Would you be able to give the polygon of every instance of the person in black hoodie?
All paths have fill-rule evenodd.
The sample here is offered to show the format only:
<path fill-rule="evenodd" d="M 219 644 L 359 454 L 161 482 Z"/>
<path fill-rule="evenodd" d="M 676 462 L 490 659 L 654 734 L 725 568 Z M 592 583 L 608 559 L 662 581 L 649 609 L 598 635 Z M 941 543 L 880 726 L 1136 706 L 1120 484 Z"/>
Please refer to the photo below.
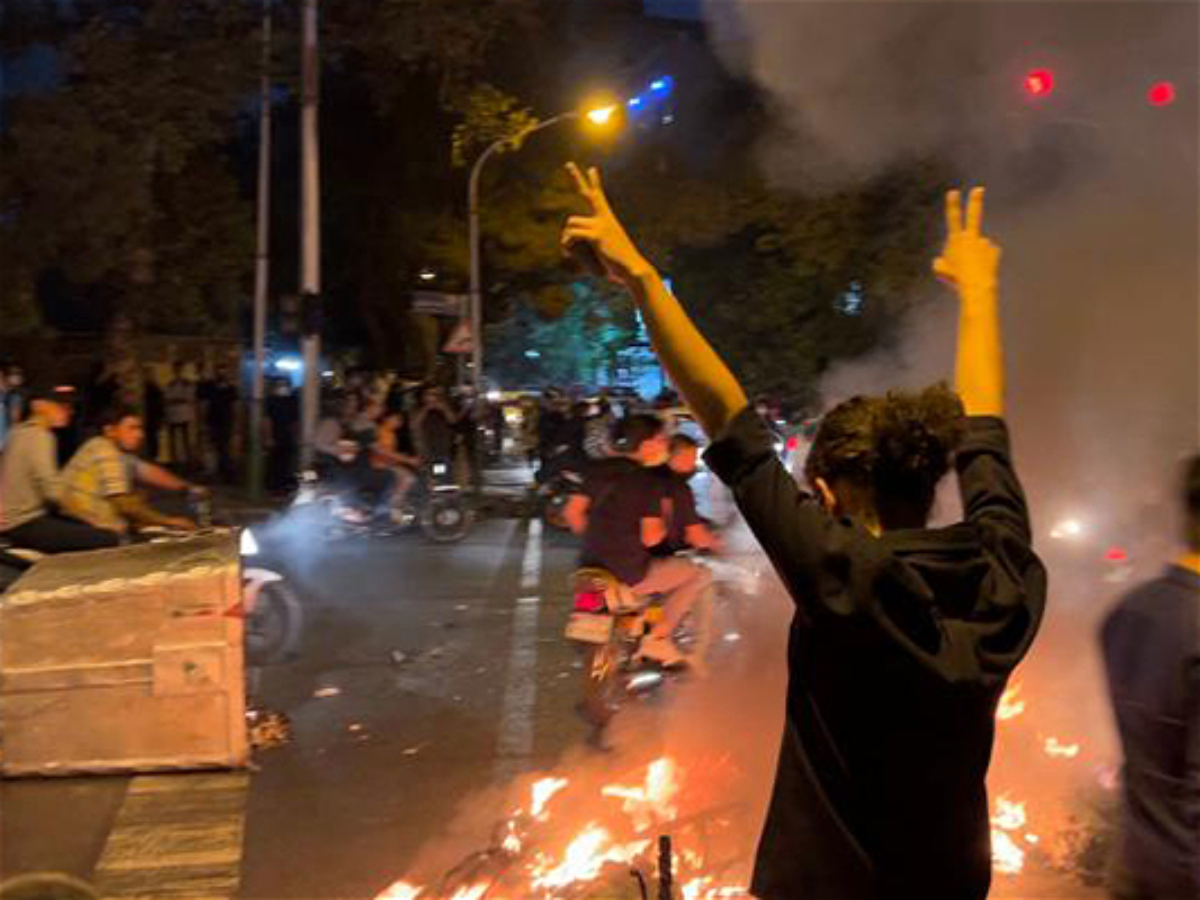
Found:
<path fill-rule="evenodd" d="M 814 493 L 802 491 L 773 453 L 771 434 L 738 383 L 625 232 L 609 205 L 596 172 L 569 167 L 591 215 L 569 218 L 563 233 L 563 251 L 578 253 L 577 242 L 589 243 L 611 278 L 627 287 L 640 307 L 659 359 L 713 443 L 705 456 L 710 466 L 732 489 L 739 508 L 796 602 L 788 653 L 789 679 L 785 724 L 774 789 L 757 857 L 751 893 L 763 900 L 978 900 L 988 895 L 991 868 L 986 776 L 993 744 L 995 711 L 1010 674 L 1029 649 L 1042 619 L 1046 590 L 1045 568 L 1034 553 L 1025 499 L 1014 469 L 1004 419 L 1004 384 L 997 297 L 998 248 L 982 234 L 983 192 L 973 191 L 965 221 L 958 191 L 947 194 L 948 241 L 933 269 L 957 291 L 961 310 L 955 395 L 945 389 L 849 400 L 826 415 L 816 436 L 807 471 Z M 957 470 L 966 520 L 946 528 L 926 528 L 937 484 L 953 465 Z"/>

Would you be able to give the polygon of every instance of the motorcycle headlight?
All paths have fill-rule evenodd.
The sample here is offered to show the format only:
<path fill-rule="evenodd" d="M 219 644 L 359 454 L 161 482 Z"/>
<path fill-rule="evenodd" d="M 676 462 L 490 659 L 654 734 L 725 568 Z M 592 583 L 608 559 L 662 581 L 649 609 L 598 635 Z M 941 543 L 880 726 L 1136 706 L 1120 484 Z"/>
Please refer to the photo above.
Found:
<path fill-rule="evenodd" d="M 257 555 L 259 551 L 258 543 L 252 532 L 249 528 L 244 528 L 241 533 L 239 540 L 241 557 L 249 557 Z"/>

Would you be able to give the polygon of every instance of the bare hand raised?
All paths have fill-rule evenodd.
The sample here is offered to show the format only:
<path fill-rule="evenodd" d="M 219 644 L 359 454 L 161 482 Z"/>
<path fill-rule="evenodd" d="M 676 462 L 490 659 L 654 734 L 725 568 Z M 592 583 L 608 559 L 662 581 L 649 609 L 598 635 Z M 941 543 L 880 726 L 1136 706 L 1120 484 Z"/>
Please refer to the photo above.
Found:
<path fill-rule="evenodd" d="M 963 217 L 961 192 L 957 190 L 948 191 L 946 198 L 947 238 L 942 254 L 933 262 L 933 271 L 961 294 L 978 289 L 991 290 L 995 288 L 1001 250 L 996 244 L 983 235 L 981 229 L 984 206 L 984 188 L 975 188 L 970 192 L 965 221 Z"/>
<path fill-rule="evenodd" d="M 567 168 L 581 197 L 587 202 L 591 210 L 591 216 L 571 216 L 564 227 L 561 242 L 563 250 L 569 253 L 575 242 L 586 241 L 591 244 L 610 278 L 616 282 L 630 286 L 633 281 L 651 269 L 650 265 L 640 253 L 613 212 L 602 187 L 599 171 L 591 167 L 585 175 L 573 162 Z"/>

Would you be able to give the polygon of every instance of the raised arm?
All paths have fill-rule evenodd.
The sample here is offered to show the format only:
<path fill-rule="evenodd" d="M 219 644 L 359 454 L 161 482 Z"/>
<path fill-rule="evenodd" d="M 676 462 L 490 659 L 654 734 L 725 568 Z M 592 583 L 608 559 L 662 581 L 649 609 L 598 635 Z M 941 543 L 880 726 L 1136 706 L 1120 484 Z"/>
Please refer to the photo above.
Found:
<path fill-rule="evenodd" d="M 962 212 L 962 199 L 959 191 L 950 191 L 945 199 L 948 233 L 945 248 L 933 265 L 935 273 L 957 292 L 960 307 L 956 368 L 956 387 L 968 416 L 1003 416 L 1005 385 L 999 318 L 997 283 L 1000 248 L 981 233 L 984 204 L 984 189 L 976 188 L 970 192 L 965 221 Z"/>
<path fill-rule="evenodd" d="M 629 290 L 640 308 L 657 355 L 669 377 L 707 434 L 714 437 L 748 405 L 747 397 L 736 378 L 693 324 L 678 301 L 666 288 L 654 267 L 642 256 L 614 214 L 603 191 L 598 170 L 591 168 L 585 176 L 573 163 L 568 168 L 581 195 L 590 206 L 592 215 L 569 218 L 562 239 L 564 250 L 579 241 L 588 241 L 593 245 L 609 276 Z"/>

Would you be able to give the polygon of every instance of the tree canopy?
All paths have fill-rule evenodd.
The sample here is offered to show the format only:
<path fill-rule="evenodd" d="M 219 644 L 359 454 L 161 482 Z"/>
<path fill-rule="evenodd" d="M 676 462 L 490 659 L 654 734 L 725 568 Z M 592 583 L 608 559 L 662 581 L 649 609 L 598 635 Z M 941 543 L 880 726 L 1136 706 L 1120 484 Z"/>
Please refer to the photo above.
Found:
<path fill-rule="evenodd" d="M 571 157 L 602 164 L 618 209 L 706 331 L 752 389 L 804 399 L 829 360 L 866 351 L 883 339 L 926 274 L 943 174 L 933 162 L 917 161 L 865 182 L 809 197 L 766 181 L 755 148 L 774 134 L 769 100 L 724 70 L 696 27 L 653 22 L 632 0 L 343 0 L 323 4 L 322 89 L 323 267 L 331 344 L 364 347 L 369 361 L 422 377 L 432 371 L 438 336 L 408 305 L 420 271 L 435 271 L 434 289 L 462 292 L 467 282 L 466 183 L 470 165 L 486 145 L 577 104 L 581 96 L 561 86 L 610 80 L 618 93 L 666 67 L 679 67 L 678 102 L 599 147 L 569 123 L 548 129 L 489 162 L 481 184 L 488 353 L 500 372 L 561 382 L 590 381 L 636 332 L 632 309 L 612 288 L 580 280 L 559 259 L 558 234 L 563 218 L 577 208 L 561 165 Z M 0 135 L 1 328 L 10 333 L 50 325 L 98 327 L 119 311 L 142 330 L 239 332 L 250 296 L 259 21 L 255 6 L 214 0 L 83 0 L 70 9 L 17 0 L 0 50 L 6 61 L 49 52 L 51 74 L 35 85 L 8 89 Z M 295 291 L 298 251 L 297 0 L 278 0 L 272 294 Z"/>

